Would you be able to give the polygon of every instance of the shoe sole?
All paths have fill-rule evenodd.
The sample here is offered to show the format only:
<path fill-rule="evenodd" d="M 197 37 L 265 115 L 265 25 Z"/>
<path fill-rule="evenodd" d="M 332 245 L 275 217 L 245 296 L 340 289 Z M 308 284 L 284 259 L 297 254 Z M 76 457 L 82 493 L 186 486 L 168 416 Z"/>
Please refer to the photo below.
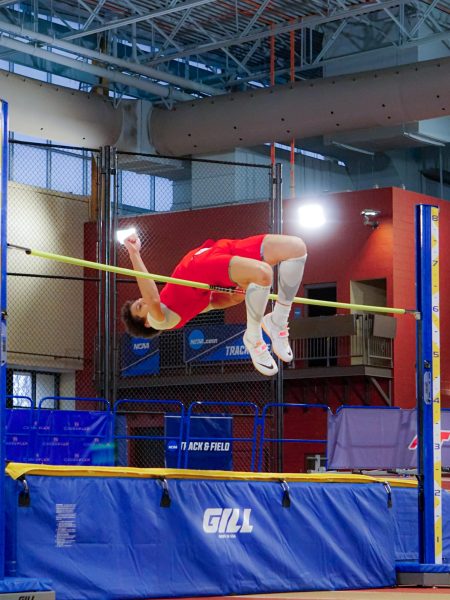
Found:
<path fill-rule="evenodd" d="M 267 334 L 271 341 L 272 342 L 271 347 L 272 352 L 283 362 L 287 364 L 291 363 L 293 360 L 293 355 L 290 360 L 286 360 L 281 357 L 275 350 L 272 338 L 269 332 L 266 328 L 265 326 L 264 319 L 261 324 L 262 328 L 266 334 Z"/>
<path fill-rule="evenodd" d="M 245 338 L 244 341 L 243 339 L 244 345 L 248 352 L 253 365 L 253 366 L 257 372 L 266 377 L 271 377 L 277 374 L 279 370 L 278 371 L 278 367 L 276 367 L 276 371 L 272 373 L 265 373 L 259 370 L 254 363 L 251 357 L 250 351 L 245 342 Z"/>

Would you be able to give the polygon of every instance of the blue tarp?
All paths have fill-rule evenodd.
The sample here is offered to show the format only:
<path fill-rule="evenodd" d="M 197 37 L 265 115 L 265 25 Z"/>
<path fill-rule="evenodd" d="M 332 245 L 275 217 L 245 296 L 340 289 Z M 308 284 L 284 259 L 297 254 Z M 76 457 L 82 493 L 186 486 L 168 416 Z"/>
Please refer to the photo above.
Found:
<path fill-rule="evenodd" d="M 53 589 L 49 580 L 36 579 L 14 578 L 7 577 L 0 580 L 0 594 L 7 594 L 29 592 L 33 592 L 52 591 Z M 33 595 L 23 595 L 24 600 L 28 598 L 32 599 Z"/>
<path fill-rule="evenodd" d="M 171 505 L 166 508 L 161 507 L 162 483 L 155 479 L 44 476 L 26 475 L 30 491 L 30 507 L 17 507 L 17 494 L 22 484 L 10 481 L 8 486 L 10 518 L 14 520 L 17 540 L 17 576 L 51 578 L 58 600 L 120 600 L 155 597 L 213 595 L 383 587 L 395 585 L 395 565 L 393 511 L 387 507 L 387 495 L 381 483 L 349 484 L 289 482 L 291 507 L 282 507 L 283 489 L 278 482 L 169 479 L 168 483 Z"/>
<path fill-rule="evenodd" d="M 418 526 L 418 494 L 417 489 L 397 488 L 393 488 L 393 511 L 395 532 L 395 550 L 396 560 L 400 562 L 413 561 L 419 561 Z M 442 492 L 443 554 L 443 563 L 450 564 L 450 494 L 445 488 Z"/>
<path fill-rule="evenodd" d="M 338 410 L 336 414 L 328 413 L 327 465 L 329 470 L 412 469 L 417 468 L 417 410 L 401 409 L 393 407 L 354 407 L 346 406 Z M 441 419 L 442 465 L 445 467 L 450 465 L 450 411 L 442 409 Z"/>

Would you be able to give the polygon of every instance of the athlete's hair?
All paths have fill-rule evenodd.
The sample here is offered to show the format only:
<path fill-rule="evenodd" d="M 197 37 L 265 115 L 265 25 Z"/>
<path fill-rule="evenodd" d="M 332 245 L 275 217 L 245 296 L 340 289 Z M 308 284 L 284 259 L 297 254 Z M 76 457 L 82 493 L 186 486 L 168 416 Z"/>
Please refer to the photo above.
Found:
<path fill-rule="evenodd" d="M 153 328 L 145 326 L 145 318 L 134 317 L 131 312 L 131 307 L 134 301 L 128 299 L 122 307 L 121 314 L 123 322 L 128 333 L 135 337 L 152 338 L 157 336 L 162 332 Z"/>

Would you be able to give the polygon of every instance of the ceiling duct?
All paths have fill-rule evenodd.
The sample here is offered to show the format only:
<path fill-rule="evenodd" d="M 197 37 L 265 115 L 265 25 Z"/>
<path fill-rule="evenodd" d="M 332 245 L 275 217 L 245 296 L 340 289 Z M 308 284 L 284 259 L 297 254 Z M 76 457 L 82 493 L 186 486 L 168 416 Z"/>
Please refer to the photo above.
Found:
<path fill-rule="evenodd" d="M 450 57 L 391 68 L 317 80 L 302 81 L 287 85 L 261 89 L 178 104 L 171 111 L 155 107 L 149 117 L 149 130 L 152 144 L 160 154 L 178 156 L 225 151 L 238 146 L 252 147 L 267 142 L 309 138 L 320 135 L 328 135 L 364 128 L 383 127 L 450 115 Z"/>
<path fill-rule="evenodd" d="M 21 134 L 65 144 L 94 148 L 103 145 L 114 144 L 123 128 L 123 111 L 115 109 L 109 99 L 94 93 L 89 94 L 23 77 L 0 70 L 0 87 L 2 99 L 9 103 L 10 130 Z"/>

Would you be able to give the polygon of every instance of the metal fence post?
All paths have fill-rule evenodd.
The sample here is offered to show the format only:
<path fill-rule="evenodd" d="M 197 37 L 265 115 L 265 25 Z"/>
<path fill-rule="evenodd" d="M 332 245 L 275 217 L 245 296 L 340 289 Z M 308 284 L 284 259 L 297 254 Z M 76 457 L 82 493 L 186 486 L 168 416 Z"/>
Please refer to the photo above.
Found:
<path fill-rule="evenodd" d="M 99 262 L 110 265 L 113 251 L 113 238 L 114 234 L 112 200 L 111 179 L 115 174 L 115 149 L 108 146 L 102 148 L 100 154 L 100 179 L 99 184 L 100 192 L 99 196 L 100 200 L 99 220 L 98 225 Z M 98 321 L 99 329 L 98 364 L 101 365 L 100 370 L 99 387 L 103 395 L 108 399 L 111 395 L 112 351 L 111 337 L 112 333 L 111 321 L 112 293 L 112 275 L 107 272 L 101 272 L 101 278 Z"/>
<path fill-rule="evenodd" d="M 273 218 L 272 231 L 275 234 L 282 234 L 283 230 L 282 203 L 282 163 L 276 163 L 274 171 L 273 188 L 273 194 L 272 199 L 273 207 L 272 214 Z M 284 438 L 284 426 L 283 422 L 284 414 L 282 405 L 284 401 L 283 376 L 283 366 L 281 360 L 277 357 L 278 371 L 275 381 L 274 390 L 274 402 L 278 405 L 276 411 L 277 416 L 276 418 L 277 438 Z M 283 472 L 283 449 L 281 444 L 277 444 L 277 466 L 278 472 Z M 278 266 L 274 270 L 274 292 L 278 294 Z"/>
<path fill-rule="evenodd" d="M 6 399 L 6 372 L 7 364 L 6 345 L 7 327 L 6 323 L 7 315 L 6 272 L 7 250 L 7 182 L 8 170 L 7 166 L 8 140 L 8 105 L 0 100 L 0 246 L 1 250 L 0 261 L 1 268 L 0 277 L 0 392 L 0 464 L 2 468 L 5 463 L 5 421 Z M 0 579 L 4 579 L 5 571 L 5 478 L 2 473 L 0 480 Z"/>

